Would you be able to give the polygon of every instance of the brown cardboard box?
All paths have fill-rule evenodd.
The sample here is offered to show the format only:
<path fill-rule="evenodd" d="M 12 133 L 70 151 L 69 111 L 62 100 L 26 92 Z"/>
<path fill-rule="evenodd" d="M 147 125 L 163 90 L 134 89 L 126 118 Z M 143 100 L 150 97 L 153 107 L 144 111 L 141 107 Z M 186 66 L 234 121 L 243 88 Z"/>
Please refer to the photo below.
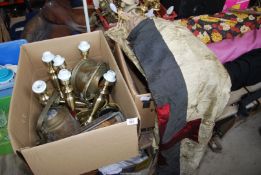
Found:
<path fill-rule="evenodd" d="M 139 79 L 137 77 L 134 72 L 130 69 L 125 60 L 125 58 L 121 50 L 120 46 L 116 43 L 115 46 L 115 57 L 119 67 L 126 82 L 129 88 L 132 95 L 141 118 L 140 119 L 140 125 L 141 129 L 149 128 L 153 128 L 155 123 L 155 119 L 157 116 L 155 111 L 155 107 L 154 102 L 150 100 L 149 103 L 150 103 L 148 107 L 144 107 L 144 103 L 143 99 L 147 97 L 151 99 L 151 95 L 146 89 Z"/>
<path fill-rule="evenodd" d="M 39 79 L 48 80 L 47 69 L 41 60 L 42 52 L 49 50 L 55 54 L 59 54 L 65 57 L 68 67 L 71 68 L 77 64 L 81 57 L 77 47 L 80 41 L 87 40 L 91 45 L 89 58 L 97 60 L 101 60 L 109 64 L 110 68 L 116 72 L 117 80 L 112 92 L 111 96 L 114 102 L 118 104 L 125 116 L 131 118 L 138 117 L 138 113 L 131 95 L 116 63 L 102 32 L 93 32 L 93 33 L 77 35 L 49 40 L 23 45 L 20 52 L 19 68 L 17 74 L 16 81 L 12 98 L 9 116 L 9 123 L 8 128 L 11 141 L 14 150 L 19 150 L 32 170 L 34 174 L 53 175 L 61 174 L 64 175 L 81 174 L 109 164 L 128 159 L 138 155 L 138 144 L 137 125 L 129 125 L 125 122 L 73 136 L 57 141 L 39 146 L 35 146 L 37 136 L 35 130 L 38 117 L 42 108 L 37 99 L 31 90 L 31 86 L 34 81 Z"/>

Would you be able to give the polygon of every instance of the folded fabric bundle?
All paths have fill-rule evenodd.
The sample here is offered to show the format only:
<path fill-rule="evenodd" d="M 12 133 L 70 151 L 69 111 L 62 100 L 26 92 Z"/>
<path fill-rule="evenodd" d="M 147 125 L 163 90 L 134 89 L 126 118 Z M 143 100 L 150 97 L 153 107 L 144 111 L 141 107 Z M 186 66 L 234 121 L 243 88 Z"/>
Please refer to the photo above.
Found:
<path fill-rule="evenodd" d="M 246 53 L 254 49 L 261 48 L 261 29 L 257 30 L 253 30 L 246 33 L 242 36 L 239 36 L 232 39 L 226 39 L 220 42 L 215 43 L 211 43 L 207 45 L 209 49 L 210 49 L 215 53 L 217 57 L 223 64 L 229 61 L 233 61 L 234 60 L 245 53 Z"/>
<path fill-rule="evenodd" d="M 129 45 L 133 49 L 124 49 L 129 51 L 133 50 L 135 57 L 142 68 L 146 77 L 150 91 L 157 106 L 158 121 L 160 141 L 159 146 L 160 154 L 158 163 L 157 174 L 161 175 L 192 174 L 198 166 L 210 139 L 216 118 L 221 114 L 229 99 L 231 82 L 228 74 L 223 65 L 217 59 L 213 53 L 185 27 L 177 23 L 156 18 L 154 19 L 145 19 L 135 25 L 133 30 L 128 29 L 129 24 L 118 25 L 106 32 L 109 37 L 120 43 L 123 48 Z M 125 40 L 129 33 L 128 42 Z"/>
<path fill-rule="evenodd" d="M 258 29 L 260 28 L 261 22 L 261 16 L 255 15 L 250 15 L 242 13 L 225 13 L 221 12 L 214 15 L 206 15 L 194 16 L 187 19 L 184 19 L 180 20 L 181 24 L 185 26 L 197 37 L 203 42 L 206 44 L 214 42 L 219 42 L 223 40 L 224 39 L 230 39 L 239 35 L 241 35 L 251 30 Z"/>
<path fill-rule="evenodd" d="M 228 72 L 230 76 L 232 84 L 231 91 L 234 91 L 239 89 L 245 86 L 250 86 L 255 84 L 259 82 L 261 82 L 261 49 L 256 49 L 246 53 L 235 60 L 231 62 L 228 62 L 224 65 Z"/>
<path fill-rule="evenodd" d="M 229 99 L 231 82 L 228 74 L 222 65 L 216 58 L 214 54 L 185 27 L 162 19 L 146 19 L 141 22 L 133 29 L 128 38 L 129 42 L 145 73 L 150 90 L 157 106 L 158 121 L 160 141 L 159 147 L 160 151 L 157 174 L 161 175 L 192 174 L 199 164 L 212 134 L 212 130 L 214 126 L 215 120 L 221 114 Z"/>

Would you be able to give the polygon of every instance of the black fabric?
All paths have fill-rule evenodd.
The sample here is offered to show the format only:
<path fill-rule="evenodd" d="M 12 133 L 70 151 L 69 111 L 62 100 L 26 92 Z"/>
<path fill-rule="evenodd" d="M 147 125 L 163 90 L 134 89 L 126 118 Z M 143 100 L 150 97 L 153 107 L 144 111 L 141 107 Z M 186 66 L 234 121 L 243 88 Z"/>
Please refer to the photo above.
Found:
<path fill-rule="evenodd" d="M 260 97 L 261 99 L 261 89 L 258 90 L 253 92 L 251 92 L 243 96 L 240 101 L 239 104 L 238 114 L 242 116 L 248 116 L 249 114 L 247 109 L 247 105 L 254 101 L 259 99 Z"/>
<path fill-rule="evenodd" d="M 154 21 L 150 19 L 146 19 L 133 29 L 128 38 L 128 39 L 133 50 L 139 60 L 141 65 L 144 70 L 148 83 L 149 88 L 158 108 L 166 104 L 170 104 L 170 115 L 164 135 L 162 139 L 161 138 L 161 143 L 164 143 L 171 139 L 173 135 L 185 126 L 186 122 L 187 109 L 188 97 L 187 91 L 186 84 L 181 71 L 172 53 L 169 49 L 155 25 Z M 158 168 L 157 174 L 161 175 L 175 175 L 180 173 L 179 163 L 180 159 L 180 145 L 179 143 L 167 151 L 162 152 L 162 154 L 165 158 L 167 162 L 168 166 L 162 166 Z"/>
<path fill-rule="evenodd" d="M 231 62 L 228 62 L 224 65 L 228 72 L 230 76 L 232 84 L 231 91 L 234 91 L 239 89 L 245 86 L 250 86 L 255 84 L 261 81 L 261 49 L 255 49 L 241 56 L 235 60 Z"/>
<path fill-rule="evenodd" d="M 256 6 L 261 5 L 257 2 L 260 0 L 250 0 L 249 7 L 254 6 Z"/>
<path fill-rule="evenodd" d="M 225 2 L 225 0 L 161 0 L 161 3 L 167 8 L 174 5 L 175 11 L 178 15 L 178 18 L 186 18 L 192 16 L 196 16 L 204 14 L 212 14 L 223 11 L 222 10 Z"/>

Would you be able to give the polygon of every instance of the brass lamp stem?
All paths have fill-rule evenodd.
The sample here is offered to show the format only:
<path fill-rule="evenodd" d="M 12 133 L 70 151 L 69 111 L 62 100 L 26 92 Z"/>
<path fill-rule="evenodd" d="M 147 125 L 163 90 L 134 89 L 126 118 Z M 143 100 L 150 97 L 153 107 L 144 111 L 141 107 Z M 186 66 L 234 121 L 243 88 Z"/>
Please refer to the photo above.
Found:
<path fill-rule="evenodd" d="M 49 99 L 50 98 L 47 92 L 47 86 L 45 82 L 41 80 L 38 80 L 34 82 L 32 86 L 32 91 L 36 94 L 37 94 L 40 104 L 44 105 L 44 107 L 47 103 L 47 102 Z"/>
<path fill-rule="evenodd" d="M 81 52 L 82 58 L 86 60 L 88 56 L 90 47 L 90 44 L 86 41 L 81 41 L 79 45 L 78 44 L 78 48 Z"/>
<path fill-rule="evenodd" d="M 105 82 L 103 88 L 100 92 L 100 94 L 98 98 L 96 100 L 92 111 L 85 125 L 93 121 L 94 117 L 99 110 L 105 105 L 108 103 L 109 99 L 109 87 L 113 85 L 116 81 L 116 74 L 112 70 L 108 70 L 103 76 L 105 80 Z"/>
<path fill-rule="evenodd" d="M 43 53 L 42 60 L 47 66 L 48 68 L 48 72 L 49 74 L 51 79 L 54 86 L 58 91 L 59 92 L 61 97 L 63 98 L 64 96 L 61 89 L 57 75 L 53 66 L 52 61 L 53 61 L 55 57 L 51 52 L 47 51 Z"/>
<path fill-rule="evenodd" d="M 60 81 L 63 86 L 63 91 L 65 95 L 65 99 L 67 103 L 67 104 L 72 111 L 75 111 L 75 100 L 73 94 L 73 89 L 71 85 L 70 86 L 70 82 L 71 72 L 66 69 L 63 69 L 59 71 L 58 77 Z"/>

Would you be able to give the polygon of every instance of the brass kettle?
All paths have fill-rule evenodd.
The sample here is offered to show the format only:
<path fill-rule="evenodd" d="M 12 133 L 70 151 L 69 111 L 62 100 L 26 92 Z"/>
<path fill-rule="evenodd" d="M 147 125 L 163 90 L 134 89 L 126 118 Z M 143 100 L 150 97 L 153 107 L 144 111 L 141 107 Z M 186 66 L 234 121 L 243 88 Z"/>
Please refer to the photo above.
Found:
<path fill-rule="evenodd" d="M 37 125 L 36 129 L 40 139 L 38 144 L 42 144 L 48 142 L 50 142 L 65 138 L 75 134 L 79 131 L 80 125 L 78 121 L 72 117 L 72 116 L 67 107 L 63 106 L 51 107 L 59 96 L 59 93 L 56 91 L 54 91 L 53 95 L 50 97 L 46 105 L 42 111 L 39 118 L 38 117 Z"/>
<path fill-rule="evenodd" d="M 44 123 L 43 127 L 46 139 L 47 139 L 47 142 L 58 140 L 72 135 L 80 128 L 80 126 L 79 122 L 74 119 L 67 108 L 64 106 L 58 106 L 60 107 L 50 108 L 47 114 L 47 117 Z"/>

